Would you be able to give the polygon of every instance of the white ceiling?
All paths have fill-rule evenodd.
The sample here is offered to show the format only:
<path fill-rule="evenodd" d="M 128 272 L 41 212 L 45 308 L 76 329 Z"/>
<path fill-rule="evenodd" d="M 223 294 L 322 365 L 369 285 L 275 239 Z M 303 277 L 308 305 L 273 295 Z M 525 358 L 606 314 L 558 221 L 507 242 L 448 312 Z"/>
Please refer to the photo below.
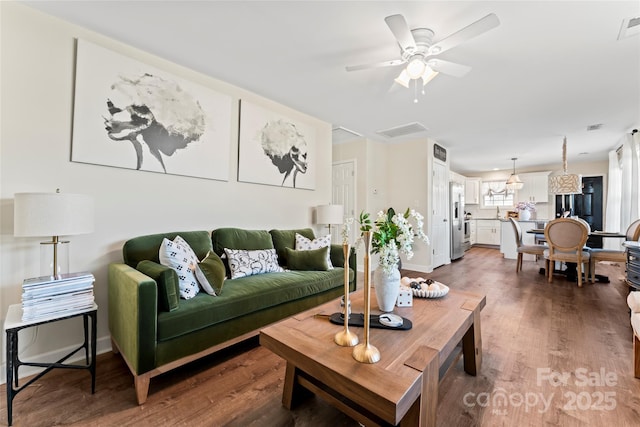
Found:
<path fill-rule="evenodd" d="M 393 142 L 375 132 L 417 121 L 429 129 L 412 137 L 431 137 L 448 148 L 453 170 L 467 174 L 514 167 L 511 158 L 517 157 L 517 169 L 548 165 L 561 169 L 562 137 L 567 135 L 569 170 L 573 162 L 606 160 L 608 151 L 616 147 L 624 133 L 640 126 L 640 34 L 617 41 L 623 19 L 640 16 L 640 1 L 512 1 L 279 1 L 138 1 L 66 1 L 25 2 L 36 8 L 174 62 L 251 91 L 371 139 Z M 410 28 L 427 27 L 435 31 L 435 42 L 490 13 L 496 13 L 502 25 L 440 55 L 444 59 L 471 66 L 473 70 L 461 79 L 441 74 L 426 86 L 426 94 L 414 105 L 414 91 L 392 83 L 402 67 L 379 68 L 347 73 L 344 67 L 399 58 L 399 48 L 383 18 L 396 13 L 404 14 Z M 599 130 L 587 132 L 588 125 L 603 124 Z"/>

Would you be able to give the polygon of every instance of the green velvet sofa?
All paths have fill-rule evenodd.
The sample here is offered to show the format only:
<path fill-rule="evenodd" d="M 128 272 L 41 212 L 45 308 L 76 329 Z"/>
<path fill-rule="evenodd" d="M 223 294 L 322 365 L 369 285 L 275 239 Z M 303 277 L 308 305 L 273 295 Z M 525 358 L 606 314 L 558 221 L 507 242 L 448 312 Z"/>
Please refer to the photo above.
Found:
<path fill-rule="evenodd" d="M 211 250 L 221 257 L 225 248 L 253 250 L 275 248 L 278 255 L 278 263 L 287 269 L 286 248 L 295 248 L 295 232 L 314 240 L 314 234 L 312 229 L 286 230 L 249 230 L 234 228 L 222 228 L 212 232 L 202 231 L 175 232 L 142 236 L 128 240 L 123 247 L 123 263 L 109 264 L 108 279 L 109 325 L 113 351 L 121 354 L 133 375 L 138 404 L 145 403 L 151 378 L 258 334 L 260 328 L 341 296 L 344 288 L 344 256 L 342 245 L 332 245 L 330 249 L 331 261 L 335 268 L 325 271 L 297 271 L 289 270 L 224 280 L 222 290 L 218 296 L 212 296 L 202 291 L 189 300 L 179 299 L 175 307 L 167 306 L 167 293 L 173 292 L 173 285 L 167 278 L 176 272 L 159 264 L 159 249 L 164 237 L 173 240 L 178 234 L 189 244 L 199 259 L 203 259 Z M 356 255 L 352 250 L 348 258 L 350 290 L 356 289 Z"/>

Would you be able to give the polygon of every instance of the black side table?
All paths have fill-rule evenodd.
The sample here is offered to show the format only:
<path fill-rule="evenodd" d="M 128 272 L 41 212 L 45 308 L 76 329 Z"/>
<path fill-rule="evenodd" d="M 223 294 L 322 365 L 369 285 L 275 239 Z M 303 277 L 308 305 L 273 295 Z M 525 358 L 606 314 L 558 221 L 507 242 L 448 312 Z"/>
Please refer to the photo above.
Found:
<path fill-rule="evenodd" d="M 22 304 L 16 304 L 9 306 L 4 325 L 6 333 L 6 376 L 8 425 L 12 426 L 12 401 L 18 393 L 54 368 L 79 369 L 88 369 L 91 374 L 91 392 L 95 394 L 97 315 L 97 305 L 94 303 L 92 308 L 86 311 L 60 315 L 42 320 L 28 321 L 22 321 Z M 62 358 L 55 362 L 21 362 L 18 354 L 18 332 L 23 329 L 79 316 L 82 316 L 84 325 L 84 343 Z M 18 378 L 18 369 L 21 365 L 47 368 L 19 387 Z M 85 358 L 86 364 L 63 364 L 63 362 L 82 349 L 85 349 Z M 91 336 L 89 339 L 89 317 L 91 321 Z"/>

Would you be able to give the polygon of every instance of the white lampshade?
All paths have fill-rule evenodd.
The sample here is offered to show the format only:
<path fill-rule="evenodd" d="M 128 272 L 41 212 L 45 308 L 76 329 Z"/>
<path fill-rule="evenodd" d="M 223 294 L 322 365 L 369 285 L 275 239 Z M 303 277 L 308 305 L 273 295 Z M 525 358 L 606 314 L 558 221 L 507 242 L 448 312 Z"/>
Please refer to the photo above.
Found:
<path fill-rule="evenodd" d="M 36 236 L 64 236 L 91 233 L 94 227 L 94 212 L 93 199 L 89 196 L 79 194 L 61 193 L 16 193 L 14 207 L 14 235 L 23 237 Z"/>
<path fill-rule="evenodd" d="M 435 71 L 429 67 L 426 67 L 424 74 L 421 77 L 423 81 L 423 86 L 430 82 L 435 77 L 440 73 Z"/>
<path fill-rule="evenodd" d="M 411 79 L 406 69 L 407 68 L 403 69 L 399 75 L 394 81 L 399 84 L 405 87 L 405 88 L 409 88 L 409 83 Z"/>
<path fill-rule="evenodd" d="M 343 205 L 321 205 L 316 207 L 316 224 L 342 224 L 343 220 L 344 210 Z"/>
<path fill-rule="evenodd" d="M 426 64 L 422 58 L 413 58 L 407 65 L 406 69 L 408 76 L 412 79 L 417 79 L 421 77 L 425 72 L 426 68 Z"/>

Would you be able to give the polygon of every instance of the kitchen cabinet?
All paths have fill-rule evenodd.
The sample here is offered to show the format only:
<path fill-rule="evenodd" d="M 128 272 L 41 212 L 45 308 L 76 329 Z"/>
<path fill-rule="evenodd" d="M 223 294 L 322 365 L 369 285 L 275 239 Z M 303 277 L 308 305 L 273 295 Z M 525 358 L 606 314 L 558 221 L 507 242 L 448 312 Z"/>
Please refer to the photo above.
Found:
<path fill-rule="evenodd" d="M 517 201 L 526 201 L 538 203 L 549 203 L 548 186 L 548 177 L 551 171 L 546 171 L 544 172 L 524 173 L 518 174 L 523 184 L 523 188 L 517 191 Z"/>
<path fill-rule="evenodd" d="M 480 204 L 480 188 L 481 178 L 465 178 L 465 204 L 471 205 Z"/>
<path fill-rule="evenodd" d="M 470 245 L 474 245 L 477 241 L 476 234 L 477 236 L 477 231 L 476 221 L 474 220 L 469 220 L 470 231 L 470 235 L 469 242 L 470 240 Z"/>
<path fill-rule="evenodd" d="M 500 237 L 501 233 L 501 221 L 496 219 L 497 220 L 493 220 L 478 219 L 476 222 L 476 244 L 480 244 L 500 246 L 501 241 Z"/>

